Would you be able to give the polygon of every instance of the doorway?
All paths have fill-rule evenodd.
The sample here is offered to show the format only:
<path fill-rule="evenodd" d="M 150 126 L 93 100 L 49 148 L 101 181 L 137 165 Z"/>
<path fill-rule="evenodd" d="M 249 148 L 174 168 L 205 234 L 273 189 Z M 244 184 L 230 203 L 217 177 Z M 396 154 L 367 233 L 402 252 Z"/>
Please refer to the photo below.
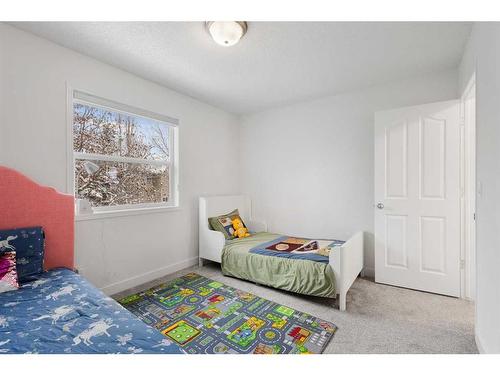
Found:
<path fill-rule="evenodd" d="M 379 112 L 375 116 L 375 281 L 392 285 L 474 300 L 475 296 L 475 199 L 476 195 L 475 168 L 475 103 L 475 80 L 473 76 L 460 100 L 434 103 Z"/>

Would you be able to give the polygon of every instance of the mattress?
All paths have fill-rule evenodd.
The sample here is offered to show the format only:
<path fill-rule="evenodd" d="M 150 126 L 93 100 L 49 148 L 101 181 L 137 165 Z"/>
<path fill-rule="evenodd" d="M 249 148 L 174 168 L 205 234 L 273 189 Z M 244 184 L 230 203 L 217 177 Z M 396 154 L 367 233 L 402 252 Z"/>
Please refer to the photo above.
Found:
<path fill-rule="evenodd" d="M 335 279 L 333 271 L 328 263 L 295 257 L 271 256 L 261 251 L 256 251 L 265 245 L 280 240 L 283 236 L 279 234 L 263 232 L 253 234 L 249 237 L 227 241 L 222 253 L 222 271 L 224 275 L 231 276 L 288 291 L 308 295 L 324 297 L 335 297 Z"/>
<path fill-rule="evenodd" d="M 36 281 L 25 284 L 18 290 L 0 294 L 0 353 L 163 353 L 183 353 L 182 349 L 157 331 L 145 324 L 113 300 L 105 295 L 79 275 L 67 269 L 57 269 L 45 273 Z"/>

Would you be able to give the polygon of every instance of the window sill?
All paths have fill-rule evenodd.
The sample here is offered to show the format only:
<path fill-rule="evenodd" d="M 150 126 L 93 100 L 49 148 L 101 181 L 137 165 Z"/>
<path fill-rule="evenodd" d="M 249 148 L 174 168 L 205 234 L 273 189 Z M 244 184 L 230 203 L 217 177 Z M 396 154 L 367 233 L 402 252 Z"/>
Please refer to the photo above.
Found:
<path fill-rule="evenodd" d="M 178 206 L 174 206 L 170 207 L 153 207 L 121 209 L 110 211 L 100 211 L 94 212 L 90 214 L 75 214 L 75 221 L 99 220 L 104 219 L 109 219 L 119 217 L 123 217 L 141 215 L 160 213 L 180 211 L 182 207 Z"/>

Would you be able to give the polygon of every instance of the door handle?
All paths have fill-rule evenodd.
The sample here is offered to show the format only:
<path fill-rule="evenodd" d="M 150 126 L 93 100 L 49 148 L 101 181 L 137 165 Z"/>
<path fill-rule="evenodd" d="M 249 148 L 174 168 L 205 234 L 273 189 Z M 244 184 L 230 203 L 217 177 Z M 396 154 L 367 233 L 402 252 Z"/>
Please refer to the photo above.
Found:
<path fill-rule="evenodd" d="M 383 203 L 379 203 L 375 206 L 379 209 L 383 209 L 384 208 L 384 204 Z"/>

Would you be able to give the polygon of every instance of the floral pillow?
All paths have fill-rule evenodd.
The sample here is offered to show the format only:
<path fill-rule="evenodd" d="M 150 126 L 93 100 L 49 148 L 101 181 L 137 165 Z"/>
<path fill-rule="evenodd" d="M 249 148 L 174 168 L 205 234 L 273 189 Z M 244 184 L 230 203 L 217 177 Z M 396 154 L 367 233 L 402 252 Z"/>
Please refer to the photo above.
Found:
<path fill-rule="evenodd" d="M 31 227 L 29 228 L 23 228 L 0 231 L 0 252 L 4 251 L 13 251 L 16 257 L 16 267 L 18 279 L 20 283 L 28 282 L 37 279 L 40 274 L 43 273 L 44 243 L 44 233 L 42 227 Z"/>
<path fill-rule="evenodd" d="M 16 268 L 16 252 L 11 250 L 3 251 L 5 250 L 0 250 L 0 293 L 8 291 L 15 290 L 19 288 L 17 273 Z"/>
<path fill-rule="evenodd" d="M 226 239 L 234 239 L 234 229 L 232 223 L 232 219 L 239 218 L 243 222 L 239 214 L 238 208 L 227 214 L 209 218 L 208 220 L 210 225 L 213 230 L 219 231 L 223 233 Z"/>

